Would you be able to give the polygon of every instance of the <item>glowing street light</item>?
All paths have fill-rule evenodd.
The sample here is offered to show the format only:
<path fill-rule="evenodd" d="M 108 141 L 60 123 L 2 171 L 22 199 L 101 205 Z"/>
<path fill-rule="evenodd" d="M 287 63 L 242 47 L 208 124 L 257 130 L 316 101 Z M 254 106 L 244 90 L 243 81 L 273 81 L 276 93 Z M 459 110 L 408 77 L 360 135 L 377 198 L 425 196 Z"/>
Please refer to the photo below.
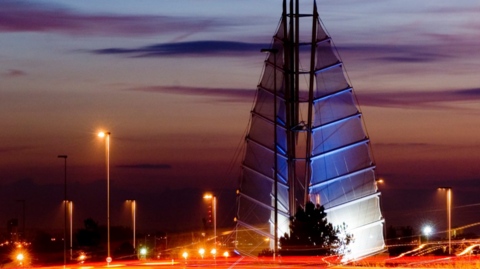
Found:
<path fill-rule="evenodd" d="M 16 258 L 17 260 L 21 262 L 24 258 L 24 255 L 21 253 L 17 255 Z"/>
<path fill-rule="evenodd" d="M 207 194 L 202 198 L 207 199 L 213 199 L 213 209 L 214 227 L 214 244 L 216 247 L 216 239 L 217 241 L 216 234 L 216 219 L 217 221 L 216 212 L 216 205 L 217 201 L 216 200 L 216 196 L 209 194 Z"/>
<path fill-rule="evenodd" d="M 140 251 L 141 256 L 142 255 L 146 255 L 147 253 L 147 249 L 146 248 L 142 248 Z"/>
<path fill-rule="evenodd" d="M 187 260 L 188 254 L 189 253 L 185 252 L 181 255 L 183 256 L 185 260 Z"/>
<path fill-rule="evenodd" d="M 432 235 L 433 230 L 432 227 L 428 226 L 426 226 L 423 228 L 423 232 L 426 237 L 427 241 L 428 244 L 428 237 L 431 233 Z"/>
<path fill-rule="evenodd" d="M 225 251 L 223 254 L 224 257 L 227 258 L 229 257 L 229 255 L 228 251 Z"/>
<path fill-rule="evenodd" d="M 110 219 L 109 192 L 109 178 L 110 170 L 109 166 L 110 158 L 110 137 L 111 133 L 109 132 L 101 132 L 97 134 L 99 137 L 107 139 L 106 140 L 106 164 L 107 184 L 107 256 L 110 257 Z"/>
<path fill-rule="evenodd" d="M 202 248 L 199 249 L 199 253 L 201 256 L 203 260 L 203 257 L 205 252 L 206 251 Z"/>
<path fill-rule="evenodd" d="M 451 207 L 452 199 L 452 188 L 450 187 L 440 187 L 439 190 L 446 190 L 447 192 L 447 214 L 448 232 L 449 250 L 449 255 L 451 255 L 451 211 L 452 205 Z"/>
<path fill-rule="evenodd" d="M 215 259 L 217 251 L 215 250 L 217 249 L 212 249 L 210 253 L 213 255 L 214 259 Z"/>

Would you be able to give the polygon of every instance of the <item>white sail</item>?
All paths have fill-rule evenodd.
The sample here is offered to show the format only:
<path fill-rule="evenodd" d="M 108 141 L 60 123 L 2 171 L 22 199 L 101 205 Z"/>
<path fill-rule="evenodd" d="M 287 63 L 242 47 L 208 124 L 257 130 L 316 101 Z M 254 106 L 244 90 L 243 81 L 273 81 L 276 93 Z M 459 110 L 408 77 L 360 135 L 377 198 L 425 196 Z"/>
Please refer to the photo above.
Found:
<path fill-rule="evenodd" d="M 300 14 L 292 1 L 288 12 L 284 1 L 284 12 L 281 22 L 272 42 L 272 49 L 277 49 L 267 57 L 251 118 L 250 130 L 246 138 L 246 150 L 238 202 L 237 248 L 245 253 L 257 253 L 267 247 L 274 248 L 274 183 L 277 179 L 277 214 L 278 236 L 288 233 L 289 217 L 293 215 L 298 206 L 303 206 L 307 200 L 324 205 L 328 221 L 335 226 L 346 224 L 348 233 L 354 234 L 355 241 L 349 245 L 345 258 L 354 259 L 384 250 L 383 224 L 374 172 L 375 166 L 371 157 L 369 140 L 362 123 L 362 116 L 356 104 L 352 87 L 345 78 L 343 65 L 332 46 L 331 41 L 319 22 L 315 1 L 311 15 Z M 309 40 L 301 40 L 305 33 L 309 33 Z M 273 161 L 277 151 L 277 164 Z"/>

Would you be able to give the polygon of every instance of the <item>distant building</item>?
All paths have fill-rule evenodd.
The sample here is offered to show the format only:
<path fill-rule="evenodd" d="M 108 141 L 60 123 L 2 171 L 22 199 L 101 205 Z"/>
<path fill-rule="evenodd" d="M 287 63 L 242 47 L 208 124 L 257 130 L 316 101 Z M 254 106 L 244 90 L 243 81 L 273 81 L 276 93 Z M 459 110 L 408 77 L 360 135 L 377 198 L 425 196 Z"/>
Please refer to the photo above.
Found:
<path fill-rule="evenodd" d="M 10 241 L 16 242 L 19 240 L 18 227 L 18 219 L 12 219 L 8 221 L 7 226 L 7 230 L 8 236 L 10 239 Z"/>

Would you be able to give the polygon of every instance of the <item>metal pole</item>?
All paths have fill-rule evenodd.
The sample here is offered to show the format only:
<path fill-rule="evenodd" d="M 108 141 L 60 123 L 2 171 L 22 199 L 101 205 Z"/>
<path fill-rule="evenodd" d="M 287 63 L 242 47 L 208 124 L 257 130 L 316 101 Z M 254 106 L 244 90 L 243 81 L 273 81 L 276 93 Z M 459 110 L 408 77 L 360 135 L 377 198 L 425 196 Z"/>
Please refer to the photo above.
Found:
<path fill-rule="evenodd" d="M 216 229 L 216 219 L 217 221 L 216 214 L 216 196 L 213 196 L 213 202 L 214 218 L 214 235 L 215 249 L 217 246 Z"/>
<path fill-rule="evenodd" d="M 317 36 L 316 38 L 317 30 L 317 13 L 316 4 L 314 0 L 313 9 L 312 31 L 311 56 L 310 63 L 309 86 L 308 113 L 307 122 L 307 131 L 306 154 L 305 170 L 304 187 L 304 197 L 303 206 L 305 207 L 309 198 L 309 191 L 310 179 L 312 174 L 311 169 L 311 159 L 312 147 L 311 147 L 313 119 L 312 115 L 314 94 L 313 93 L 314 89 L 315 73 L 315 62 L 316 48 Z"/>
<path fill-rule="evenodd" d="M 452 196 L 451 194 L 452 190 L 450 187 L 447 191 L 447 200 L 448 218 L 448 231 L 449 249 L 449 254 L 450 256 L 452 252 L 451 251 L 451 202 Z"/>
<path fill-rule="evenodd" d="M 27 201 L 23 200 L 23 221 L 22 219 L 23 225 L 23 236 L 22 234 L 23 238 L 21 239 L 25 239 L 26 238 L 25 233 L 26 226 L 25 225 L 25 219 L 26 213 L 25 215 L 26 202 Z"/>
<path fill-rule="evenodd" d="M 449 255 L 451 255 L 451 212 L 452 188 L 450 187 L 440 187 L 439 190 L 446 190 L 447 192 L 447 221 L 448 227 L 447 234 L 449 245 Z"/>
<path fill-rule="evenodd" d="M 135 238 L 136 222 L 136 202 L 137 201 L 133 200 L 133 247 L 135 250 Z"/>
<path fill-rule="evenodd" d="M 108 239 L 107 247 L 107 251 L 108 257 L 112 257 L 110 255 L 110 217 L 109 192 L 109 167 L 110 143 L 110 132 L 107 132 L 106 135 L 107 135 L 106 140 L 107 143 L 106 144 L 107 148 L 106 149 L 107 154 L 106 158 L 107 164 L 107 241 Z"/>
<path fill-rule="evenodd" d="M 63 158 L 64 160 L 64 198 L 63 202 L 64 206 L 64 267 L 66 264 L 67 249 L 66 251 L 67 241 L 67 205 L 68 207 L 67 202 L 67 155 L 58 155 L 58 158 Z"/>
<path fill-rule="evenodd" d="M 73 203 L 74 202 L 70 201 L 70 260 L 72 260 L 73 240 Z"/>
<path fill-rule="evenodd" d="M 278 255 L 278 172 L 277 161 L 278 163 L 277 154 L 278 154 L 277 149 L 277 81 L 276 77 L 277 71 L 277 62 L 276 64 L 277 54 L 278 50 L 273 50 L 274 62 L 274 120 L 274 239 L 275 237 L 274 244 L 274 255 L 273 253 L 274 260 L 276 255 Z"/>

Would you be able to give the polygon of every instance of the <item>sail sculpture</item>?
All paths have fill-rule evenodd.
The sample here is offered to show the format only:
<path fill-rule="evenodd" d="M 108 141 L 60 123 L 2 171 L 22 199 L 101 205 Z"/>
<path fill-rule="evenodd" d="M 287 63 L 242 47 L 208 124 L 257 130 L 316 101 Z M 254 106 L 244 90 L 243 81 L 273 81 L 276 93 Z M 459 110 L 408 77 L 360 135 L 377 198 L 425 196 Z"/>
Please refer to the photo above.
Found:
<path fill-rule="evenodd" d="M 302 12 L 298 0 L 284 1 L 282 17 L 267 57 L 251 115 L 250 127 L 246 140 L 246 148 L 238 197 L 236 249 L 242 253 L 254 255 L 266 248 L 274 249 L 278 238 L 289 232 L 289 218 L 308 201 L 323 205 L 329 222 L 336 226 L 346 224 L 348 232 L 355 237 L 345 254 L 345 259 L 355 259 L 384 251 L 383 223 L 374 171 L 375 167 L 371 154 L 369 139 L 364 129 L 361 113 L 356 104 L 352 87 L 346 80 L 343 66 L 332 44 L 331 38 L 326 34 L 319 20 L 315 0 L 310 7 L 310 12 Z"/>

